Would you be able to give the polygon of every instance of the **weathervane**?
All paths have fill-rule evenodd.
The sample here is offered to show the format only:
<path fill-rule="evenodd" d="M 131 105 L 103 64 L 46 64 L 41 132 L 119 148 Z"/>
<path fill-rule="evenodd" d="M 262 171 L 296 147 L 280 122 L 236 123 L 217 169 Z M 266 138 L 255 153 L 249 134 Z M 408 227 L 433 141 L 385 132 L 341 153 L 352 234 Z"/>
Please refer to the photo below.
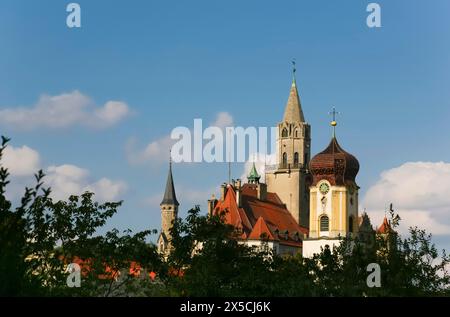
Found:
<path fill-rule="evenodd" d="M 291 62 L 292 62 L 293 72 L 293 81 L 295 84 L 295 80 L 296 66 L 296 62 L 294 57 Z"/>
<path fill-rule="evenodd" d="M 330 123 L 333 128 L 333 137 L 335 137 L 335 131 L 337 123 L 336 120 L 336 115 L 341 113 L 336 111 L 335 107 L 333 105 L 332 111 L 328 113 L 331 115 L 332 115 L 332 119 L 331 123 Z"/>

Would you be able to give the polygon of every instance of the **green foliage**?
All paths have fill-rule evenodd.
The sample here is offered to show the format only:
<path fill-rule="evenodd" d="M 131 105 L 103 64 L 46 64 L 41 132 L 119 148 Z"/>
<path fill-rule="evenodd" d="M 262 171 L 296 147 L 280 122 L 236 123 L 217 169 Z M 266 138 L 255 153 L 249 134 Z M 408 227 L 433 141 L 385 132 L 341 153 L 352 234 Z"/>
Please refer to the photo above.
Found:
<path fill-rule="evenodd" d="M 172 240 L 172 251 L 166 260 L 158 254 L 154 244 L 146 243 L 146 237 L 152 232 L 146 231 L 133 234 L 129 230 L 121 234 L 115 229 L 99 236 L 97 232 L 117 211 L 122 202 L 96 203 L 92 192 L 69 197 L 67 201 L 52 201 L 51 190 L 43 187 L 45 176 L 41 170 L 36 175 L 36 186 L 26 189 L 18 207 L 14 208 L 6 196 L 6 189 L 9 183 L 7 169 L 0 165 L 0 295 L 17 296 L 226 296 L 450 296 L 448 267 L 450 258 L 445 252 L 439 253 L 426 232 L 417 228 L 411 228 L 409 236 L 403 239 L 394 232 L 384 236 L 374 235 L 370 239 L 344 238 L 341 244 L 332 250 L 327 247 L 310 259 L 297 256 L 280 257 L 274 254 L 267 244 L 262 248 L 253 248 L 238 242 L 239 232 L 233 227 L 224 223 L 224 215 L 202 216 L 198 206 L 189 211 L 185 220 L 176 219 L 171 230 Z M 82 266 L 82 283 L 80 288 L 69 288 L 66 283 L 67 275 L 66 266 L 74 261 Z M 367 268 L 370 263 L 377 263 L 381 270 L 381 287 L 369 287 L 366 282 L 369 274 Z M 138 263 L 141 273 L 139 277 L 129 274 L 131 263 Z M 0 161 L 9 140 L 3 137 L 0 149 Z M 392 210 L 391 222 L 395 229 L 400 219 Z M 157 273 L 156 281 L 151 281 L 147 275 L 152 271 Z"/>
<path fill-rule="evenodd" d="M 266 248 L 255 249 L 237 242 L 236 237 L 239 233 L 231 226 L 224 223 L 222 216 L 201 216 L 198 206 L 189 211 L 186 221 L 178 219 L 172 229 L 174 249 L 168 260 L 169 266 L 174 269 L 174 274 L 168 276 L 167 283 L 171 295 L 196 296 L 357 296 L 440 296 L 449 295 L 449 284 L 448 266 L 450 259 L 445 252 L 439 253 L 431 241 L 431 236 L 416 228 L 411 228 L 409 237 L 403 240 L 394 232 L 385 236 L 373 236 L 371 240 L 362 242 L 355 238 L 344 238 L 341 244 L 333 249 L 326 247 L 312 258 L 292 257 L 279 257 Z M 369 287 L 367 283 L 368 272 L 367 268 L 370 263 L 379 263 L 381 275 L 381 287 Z M 398 226 L 399 216 L 392 213 L 390 222 L 394 228 Z"/>
<path fill-rule="evenodd" d="M 35 175 L 36 184 L 32 189 L 27 187 L 18 207 L 13 210 L 12 203 L 5 197 L 9 174 L 7 169 L 1 165 L 0 172 L 0 295 L 17 296 L 112 296 L 121 296 L 143 294 L 141 283 L 149 283 L 148 275 L 140 279 L 128 274 L 132 262 L 137 262 L 144 272 L 161 271 L 162 263 L 154 245 L 146 243 L 145 239 L 151 233 L 147 231 L 134 234 L 127 230 L 122 236 L 117 230 L 108 231 L 104 236 L 96 235 L 97 230 L 105 225 L 106 221 L 116 213 L 121 202 L 109 202 L 102 204 L 93 201 L 93 194 L 88 192 L 78 196 L 72 196 L 66 201 L 53 201 L 50 196 L 52 190 L 43 187 L 45 176 L 41 170 Z M 66 283 L 67 275 L 66 266 L 73 261 L 80 262 L 82 270 L 82 288 L 69 288 Z M 9 140 L 2 137 L 3 142 L 0 151 L 0 161 Z M 152 285 L 147 285 L 148 293 L 152 293 Z"/>

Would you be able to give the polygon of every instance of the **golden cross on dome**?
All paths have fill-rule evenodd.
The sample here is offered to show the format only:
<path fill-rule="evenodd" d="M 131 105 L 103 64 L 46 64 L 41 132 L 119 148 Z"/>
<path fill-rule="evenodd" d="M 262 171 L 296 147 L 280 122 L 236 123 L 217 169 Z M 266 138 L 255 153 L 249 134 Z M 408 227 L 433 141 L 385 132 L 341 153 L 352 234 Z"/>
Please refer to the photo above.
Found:
<path fill-rule="evenodd" d="M 333 128 L 333 137 L 335 137 L 335 131 L 337 123 L 336 119 L 336 115 L 341 113 L 336 111 L 335 107 L 333 105 L 332 111 L 328 113 L 331 115 L 332 115 L 332 119 L 331 123 L 330 123 Z"/>

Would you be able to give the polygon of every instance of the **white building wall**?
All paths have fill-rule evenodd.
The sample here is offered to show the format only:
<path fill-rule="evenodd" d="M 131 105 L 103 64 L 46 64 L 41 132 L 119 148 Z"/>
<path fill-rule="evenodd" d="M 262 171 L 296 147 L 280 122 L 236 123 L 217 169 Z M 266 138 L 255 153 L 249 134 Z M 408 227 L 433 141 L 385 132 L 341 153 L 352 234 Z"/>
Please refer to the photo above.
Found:
<path fill-rule="evenodd" d="M 343 240 L 337 239 L 313 239 L 309 240 L 304 240 L 303 243 L 303 251 L 302 253 L 303 257 L 307 258 L 311 258 L 314 254 L 317 254 L 321 252 L 321 248 L 325 248 L 326 245 L 330 245 L 329 246 L 332 251 L 336 245 L 337 247 L 341 242 Z"/>

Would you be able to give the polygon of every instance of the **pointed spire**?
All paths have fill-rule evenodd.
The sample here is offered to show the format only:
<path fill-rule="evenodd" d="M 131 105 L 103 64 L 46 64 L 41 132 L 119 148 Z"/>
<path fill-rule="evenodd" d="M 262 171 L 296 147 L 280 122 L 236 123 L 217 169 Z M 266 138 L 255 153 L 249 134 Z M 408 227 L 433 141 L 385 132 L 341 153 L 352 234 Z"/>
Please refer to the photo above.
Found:
<path fill-rule="evenodd" d="M 177 200 L 174 185 L 172 173 L 172 162 L 170 158 L 169 167 L 169 171 L 167 180 L 166 185 L 165 193 L 162 201 L 161 204 L 170 204 L 178 206 L 179 204 Z"/>
<path fill-rule="evenodd" d="M 304 116 L 302 110 L 296 83 L 295 73 L 296 71 L 295 65 L 295 61 L 293 61 L 293 78 L 289 97 L 285 109 L 284 117 L 283 121 L 288 122 L 305 122 Z"/>
<path fill-rule="evenodd" d="M 261 176 L 258 173 L 256 169 L 255 162 L 253 162 L 253 165 L 251 170 L 248 176 L 247 175 L 248 183 L 253 184 L 258 184 Z"/>
<path fill-rule="evenodd" d="M 380 234 L 388 234 L 392 232 L 393 232 L 390 222 L 387 218 L 386 216 L 385 216 L 381 225 L 377 230 L 377 233 Z"/>

